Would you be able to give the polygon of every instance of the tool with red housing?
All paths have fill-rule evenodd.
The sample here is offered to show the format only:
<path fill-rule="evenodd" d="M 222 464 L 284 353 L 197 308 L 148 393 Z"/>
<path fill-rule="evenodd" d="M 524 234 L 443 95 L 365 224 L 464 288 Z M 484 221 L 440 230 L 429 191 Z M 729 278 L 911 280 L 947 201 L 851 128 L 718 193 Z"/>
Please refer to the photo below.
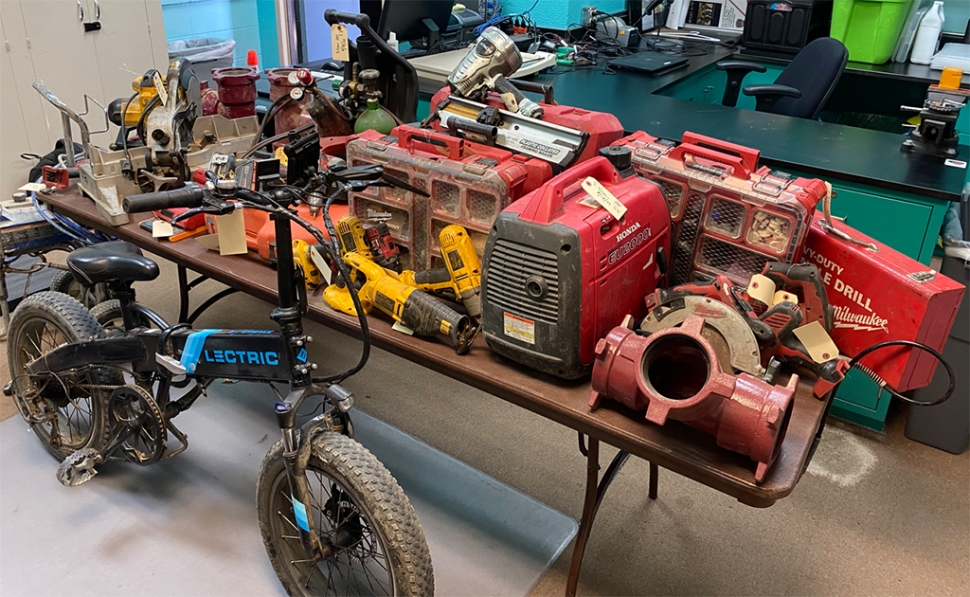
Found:
<path fill-rule="evenodd" d="M 442 132 L 464 131 L 481 134 L 478 124 L 495 129 L 491 143 L 515 152 L 546 160 L 560 168 L 565 168 L 597 156 L 600 149 L 620 139 L 625 131 L 615 115 L 548 103 L 540 103 L 543 114 L 540 119 L 509 112 L 501 95 L 490 91 L 481 103 L 452 95 L 450 88 L 444 87 L 431 98 L 430 114 L 438 116 L 429 123 L 431 127 Z"/>
<path fill-rule="evenodd" d="M 670 243 L 670 217 L 659 189 L 629 172 L 629 152 L 619 152 L 607 157 L 597 157 L 573 167 L 504 210 L 495 221 L 486 246 L 483 273 L 483 334 L 493 351 L 512 360 L 559 377 L 578 378 L 590 372 L 595 344 L 629 312 L 640 318 L 646 313 L 642 296 L 652 292 L 664 276 Z M 617 219 L 581 186 L 590 178 L 599 184 L 627 210 Z"/>

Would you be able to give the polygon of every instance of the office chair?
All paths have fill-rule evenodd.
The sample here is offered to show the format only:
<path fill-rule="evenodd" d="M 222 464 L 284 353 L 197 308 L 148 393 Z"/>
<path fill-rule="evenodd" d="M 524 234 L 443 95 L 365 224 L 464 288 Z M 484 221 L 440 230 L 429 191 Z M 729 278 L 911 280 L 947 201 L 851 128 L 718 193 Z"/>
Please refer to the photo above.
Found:
<path fill-rule="evenodd" d="M 803 48 L 772 84 L 741 87 L 742 81 L 748 72 L 765 73 L 766 69 L 761 64 L 737 60 L 729 60 L 718 63 L 717 69 L 726 71 L 728 82 L 721 102 L 724 106 L 735 107 L 740 92 L 756 98 L 756 111 L 766 112 L 800 118 L 816 119 L 839 81 L 848 59 L 848 51 L 841 42 L 832 38 L 827 37 L 814 40 Z"/>

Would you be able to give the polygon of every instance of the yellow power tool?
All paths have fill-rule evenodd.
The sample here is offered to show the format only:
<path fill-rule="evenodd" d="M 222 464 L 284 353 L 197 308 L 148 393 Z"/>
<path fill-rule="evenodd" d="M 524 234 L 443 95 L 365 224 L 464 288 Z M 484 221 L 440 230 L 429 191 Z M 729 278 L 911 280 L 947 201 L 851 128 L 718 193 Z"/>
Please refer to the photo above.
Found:
<path fill-rule="evenodd" d="M 132 88 L 139 95 L 130 101 L 128 97 L 115 99 L 108 105 L 107 112 L 109 121 L 117 126 L 132 127 L 137 125 L 146 106 L 158 95 L 154 82 L 154 77 L 158 71 L 152 69 L 133 81 Z M 122 126 L 122 115 L 125 119 Z"/>
<path fill-rule="evenodd" d="M 400 281 L 397 274 L 385 269 L 356 252 L 348 252 L 342 257 L 345 263 L 364 277 L 366 281 L 357 293 L 366 314 L 375 307 L 420 336 L 434 336 L 439 334 L 448 338 L 459 354 L 467 352 L 477 331 L 468 316 L 460 314 L 416 288 Z M 350 315 L 356 315 L 349 288 L 330 284 L 323 293 L 324 300 L 334 309 Z"/>
<path fill-rule="evenodd" d="M 316 250 L 315 245 L 311 245 L 305 241 L 300 239 L 295 239 L 292 241 L 294 261 L 295 265 L 299 266 L 302 272 L 306 286 L 310 291 L 319 286 L 323 279 L 322 273 L 315 263 L 311 252 Z"/>
<path fill-rule="evenodd" d="M 481 264 L 470 237 L 462 225 L 453 224 L 446 227 L 439 233 L 439 244 L 446 267 L 417 272 L 405 271 L 400 274 L 399 279 L 406 284 L 439 295 L 447 295 L 462 303 L 470 317 L 478 321 L 481 315 Z"/>

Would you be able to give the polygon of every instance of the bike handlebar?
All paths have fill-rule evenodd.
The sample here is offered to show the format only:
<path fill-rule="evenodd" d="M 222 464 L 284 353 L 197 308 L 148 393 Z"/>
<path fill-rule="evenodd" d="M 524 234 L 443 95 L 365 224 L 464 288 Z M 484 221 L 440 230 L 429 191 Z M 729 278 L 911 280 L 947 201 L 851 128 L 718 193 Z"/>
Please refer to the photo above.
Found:
<path fill-rule="evenodd" d="M 202 206 L 204 197 L 203 188 L 194 184 L 189 184 L 182 188 L 173 190 L 154 192 L 132 195 L 125 197 L 122 204 L 123 210 L 127 213 L 136 213 L 175 208 L 190 208 Z"/>

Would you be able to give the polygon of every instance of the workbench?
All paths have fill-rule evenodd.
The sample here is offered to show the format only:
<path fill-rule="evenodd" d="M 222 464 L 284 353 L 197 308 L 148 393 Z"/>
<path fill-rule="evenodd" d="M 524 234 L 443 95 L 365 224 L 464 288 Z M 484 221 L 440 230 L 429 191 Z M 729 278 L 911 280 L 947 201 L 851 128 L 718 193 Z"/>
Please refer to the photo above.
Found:
<path fill-rule="evenodd" d="M 609 400 L 593 413 L 587 405 L 590 393 L 589 381 L 569 382 L 546 376 L 493 355 L 480 335 L 468 354 L 459 356 L 448 346 L 435 340 L 417 338 L 394 331 L 387 319 L 371 316 L 368 320 L 373 345 L 442 374 L 510 402 L 579 432 L 579 447 L 587 459 L 585 502 L 570 567 L 566 595 L 574 595 L 590 530 L 602 497 L 630 455 L 650 461 L 649 496 L 656 499 L 660 467 L 694 480 L 756 508 L 769 507 L 792 492 L 807 467 L 821 435 L 831 398 L 819 400 L 812 395 L 811 381 L 801 381 L 796 391 L 790 423 L 778 459 L 761 485 L 754 483 L 755 463 L 744 456 L 718 447 L 713 437 L 674 420 L 661 427 L 647 423 L 642 415 Z M 119 227 L 111 227 L 97 212 L 93 203 L 73 189 L 49 196 L 47 203 L 53 211 L 88 227 L 98 229 L 175 263 L 179 269 L 180 319 L 187 319 L 189 290 L 188 270 L 271 303 L 277 303 L 276 272 L 251 253 L 244 256 L 221 256 L 191 239 L 173 243 L 154 238 L 133 221 Z M 360 334 L 357 319 L 334 311 L 324 304 L 319 290 L 311 295 L 307 318 L 358 338 Z M 621 450 L 600 476 L 599 446 L 602 441 Z"/>

